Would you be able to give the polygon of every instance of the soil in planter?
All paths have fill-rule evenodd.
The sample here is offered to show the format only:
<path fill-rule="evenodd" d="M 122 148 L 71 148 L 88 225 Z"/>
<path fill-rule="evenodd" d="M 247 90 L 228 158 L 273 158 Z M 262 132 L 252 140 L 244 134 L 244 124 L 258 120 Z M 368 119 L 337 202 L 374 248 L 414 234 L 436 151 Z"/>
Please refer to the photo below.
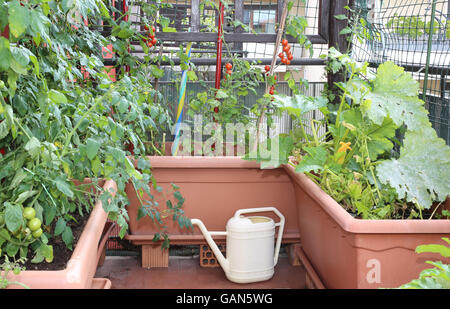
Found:
<path fill-rule="evenodd" d="M 71 257 L 74 252 L 68 248 L 62 239 L 60 234 L 59 236 L 54 236 L 49 240 L 48 244 L 53 246 L 53 254 L 54 260 L 50 263 L 44 261 L 40 263 L 32 263 L 31 261 L 33 258 L 35 253 L 31 250 L 30 250 L 25 264 L 26 270 L 61 270 L 65 269 L 67 264 Z M 76 220 L 78 222 L 72 221 L 66 223 L 72 229 L 73 235 L 73 243 L 72 248 L 74 249 L 80 237 L 89 218 L 90 213 L 84 213 L 84 216 L 79 216 L 81 215 L 77 211 L 71 214 Z M 52 223 L 51 230 L 53 234 L 57 219 Z"/>

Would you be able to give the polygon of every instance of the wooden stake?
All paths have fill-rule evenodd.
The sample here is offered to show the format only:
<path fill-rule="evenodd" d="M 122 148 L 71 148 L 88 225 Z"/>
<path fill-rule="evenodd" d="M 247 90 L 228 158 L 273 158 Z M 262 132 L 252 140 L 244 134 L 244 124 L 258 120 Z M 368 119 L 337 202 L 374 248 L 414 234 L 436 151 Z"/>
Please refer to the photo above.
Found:
<path fill-rule="evenodd" d="M 268 74 L 269 77 L 273 75 L 273 71 L 276 63 L 278 53 L 278 49 L 281 43 L 287 16 L 288 12 L 288 1 L 284 1 L 283 10 L 281 15 L 280 22 L 277 34 L 275 46 L 271 64 Z M 253 150 L 257 152 L 259 141 L 262 121 L 265 115 L 265 111 L 266 105 L 263 105 L 261 109 L 261 114 L 257 122 L 257 133 L 255 142 Z M 270 88 L 268 83 L 266 83 L 266 88 L 265 93 L 267 94 L 269 92 Z"/>

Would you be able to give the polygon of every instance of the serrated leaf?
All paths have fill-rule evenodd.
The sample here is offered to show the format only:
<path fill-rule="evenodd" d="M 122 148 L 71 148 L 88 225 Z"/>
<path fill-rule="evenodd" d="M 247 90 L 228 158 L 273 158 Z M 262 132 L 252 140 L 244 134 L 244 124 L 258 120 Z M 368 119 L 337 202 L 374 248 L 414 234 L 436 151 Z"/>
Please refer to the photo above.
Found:
<path fill-rule="evenodd" d="M 91 160 L 97 155 L 99 148 L 100 150 L 101 143 L 96 140 L 92 138 L 88 138 L 86 144 L 86 151 L 87 157 Z"/>
<path fill-rule="evenodd" d="M 216 98 L 219 99 L 223 99 L 228 97 L 228 94 L 224 91 L 221 89 L 219 89 L 216 93 Z"/>
<path fill-rule="evenodd" d="M 30 191 L 21 192 L 23 193 L 19 194 L 15 202 L 17 204 L 21 204 L 29 198 L 33 196 L 39 192 L 40 191 L 32 190 L 28 190 Z"/>
<path fill-rule="evenodd" d="M 404 143 L 401 149 L 399 158 L 381 162 L 376 168 L 377 174 L 381 182 L 395 188 L 400 198 L 405 198 L 410 202 L 416 202 L 421 206 L 425 208 L 430 208 L 434 200 L 444 201 L 450 193 L 450 147 L 446 145 L 445 140 L 438 138 L 434 129 L 425 127 L 418 131 L 407 131 L 404 139 Z"/>
<path fill-rule="evenodd" d="M 48 92 L 48 96 L 51 101 L 56 104 L 67 103 L 67 99 L 65 95 L 57 90 L 52 89 Z"/>
<path fill-rule="evenodd" d="M 73 234 L 72 229 L 68 226 L 67 225 L 62 234 L 62 238 L 67 247 L 72 250 L 73 240 Z"/>
<path fill-rule="evenodd" d="M 6 246 L 6 253 L 11 257 L 15 256 L 19 250 L 20 247 L 16 244 L 12 242 L 8 242 Z"/>
<path fill-rule="evenodd" d="M 414 130 L 423 126 L 431 126 L 428 117 L 428 112 L 424 107 L 424 102 L 418 98 L 418 83 L 412 78 L 411 74 L 405 72 L 403 68 L 398 66 L 391 62 L 386 62 L 379 66 L 372 91 L 365 96 L 366 101 L 361 105 L 361 109 L 367 117 L 377 124 L 381 125 L 385 117 L 389 116 L 398 127 L 405 123 L 409 130 Z"/>
<path fill-rule="evenodd" d="M 12 204 L 8 202 L 4 202 L 5 210 L 5 220 L 6 226 L 9 231 L 14 232 L 18 230 L 21 227 L 23 223 L 23 219 L 22 210 L 21 206 Z"/>
<path fill-rule="evenodd" d="M 43 243 L 35 250 L 36 254 L 34 258 L 33 258 L 31 262 L 34 263 L 39 263 L 43 261 L 45 258 L 48 263 L 49 263 L 53 261 L 53 248 L 51 245 L 47 245 Z"/>
<path fill-rule="evenodd" d="M 317 97 L 312 97 L 301 95 L 289 96 L 277 95 L 273 95 L 274 99 L 273 103 L 278 106 L 281 111 L 286 110 L 289 114 L 294 116 L 299 117 L 304 114 L 311 111 L 320 109 L 321 108 L 326 107 L 327 103 L 327 99 L 321 96 Z"/>
<path fill-rule="evenodd" d="M 62 234 L 66 227 L 66 223 L 64 219 L 63 218 L 59 218 L 55 226 L 54 235 L 57 236 L 61 234 Z"/>
<path fill-rule="evenodd" d="M 3 37 L 0 37 L 0 71 L 6 71 L 9 69 L 10 65 L 11 54 L 9 40 Z"/>
<path fill-rule="evenodd" d="M 71 189 L 69 184 L 62 178 L 56 178 L 54 182 L 58 190 L 67 196 L 67 197 L 72 198 L 74 195 L 72 190 Z"/>
<path fill-rule="evenodd" d="M 0 139 L 2 139 L 8 135 L 10 127 L 9 126 L 7 121 L 2 121 L 0 124 Z"/>
<path fill-rule="evenodd" d="M 30 156 L 33 157 L 37 156 L 40 152 L 40 149 L 41 145 L 38 139 L 34 137 L 32 137 L 27 143 L 24 147 L 25 150 L 27 150 Z"/>

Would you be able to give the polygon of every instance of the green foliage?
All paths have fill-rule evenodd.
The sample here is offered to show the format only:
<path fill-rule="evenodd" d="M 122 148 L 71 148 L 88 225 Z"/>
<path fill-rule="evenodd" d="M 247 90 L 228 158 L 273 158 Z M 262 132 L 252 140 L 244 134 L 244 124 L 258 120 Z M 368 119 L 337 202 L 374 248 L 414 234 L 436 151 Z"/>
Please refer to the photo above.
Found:
<path fill-rule="evenodd" d="M 428 209 L 432 206 L 433 201 L 444 201 L 450 193 L 449 185 L 450 181 L 450 149 L 443 139 L 438 138 L 434 129 L 422 126 L 421 130 L 410 131 L 406 132 L 403 144 L 399 158 L 383 161 L 377 167 L 377 174 L 381 182 L 387 184 L 395 188 L 400 198 L 405 198 L 409 202 L 417 203 L 421 207 Z"/>
<path fill-rule="evenodd" d="M 390 29 L 396 34 L 403 36 L 407 36 L 410 38 L 415 39 L 425 34 L 429 34 L 431 25 L 433 27 L 432 34 L 436 34 L 439 29 L 439 24 L 437 21 L 433 21 L 433 26 L 430 21 L 426 22 L 419 16 L 399 16 L 396 13 L 393 17 L 389 19 L 386 25 L 387 28 Z"/>
<path fill-rule="evenodd" d="M 160 58 L 147 55 L 142 60 L 130 54 L 127 49 L 131 40 L 144 42 L 145 37 L 122 19 L 114 20 L 101 0 L 65 1 L 0 1 L 0 32 L 9 24 L 10 38 L 0 37 L 0 163 L 0 244 L 1 256 L 28 258 L 33 262 L 53 261 L 53 249 L 49 242 L 52 237 L 58 237 L 73 250 L 73 233 L 68 223 L 75 220 L 73 214 L 88 215 L 96 200 L 100 199 L 110 218 L 120 224 L 120 236 L 125 236 L 128 226 L 126 185 L 130 184 L 151 197 L 156 185 L 149 165 L 137 159 L 146 154 L 160 154 L 161 139 L 172 123 L 166 108 L 161 102 L 161 96 L 151 84 L 154 79 L 162 77 L 162 72 L 155 65 Z M 130 71 L 118 70 L 114 80 L 109 78 L 101 50 L 110 44 L 114 51 L 115 69 L 128 64 Z M 110 200 L 111 192 L 104 192 L 100 185 L 102 179 L 114 179 L 118 186 L 116 197 Z M 41 231 L 31 229 L 30 221 L 22 215 L 25 208 L 35 209 L 35 225 L 39 223 Z M 94 29 L 99 20 L 112 28 L 113 36 L 106 38 Z M 185 219 L 180 206 L 167 211 L 175 216 L 175 220 Z M 150 4 L 142 6 L 149 16 L 156 16 L 157 5 Z M 91 178 L 92 184 L 83 184 L 84 178 Z M 158 20 L 147 20 L 150 25 Z M 154 212 L 161 211 L 155 205 Z M 138 160 L 138 168 L 133 164 Z"/>
<path fill-rule="evenodd" d="M 426 269 L 421 272 L 418 279 L 415 279 L 410 282 L 403 285 L 398 288 L 401 289 L 450 289 L 450 265 L 446 264 L 441 261 L 426 261 L 427 264 L 434 266 L 434 268 Z M 438 244 L 430 244 L 426 245 L 419 245 L 416 249 L 416 253 L 422 253 L 426 252 L 433 253 L 438 253 L 444 258 L 450 257 L 450 247 Z M 449 246 L 450 240 L 447 238 L 442 238 Z"/>
<path fill-rule="evenodd" d="M 339 101 L 339 106 L 329 105 L 324 97 L 311 98 L 298 93 L 291 97 L 275 96 L 275 106 L 282 111 L 287 111 L 296 121 L 297 125 L 288 136 L 292 143 L 280 152 L 280 156 L 272 162 L 275 167 L 287 161 L 298 171 L 307 175 L 347 210 L 355 216 L 365 219 L 385 219 L 423 216 L 423 211 L 430 208 L 434 202 L 444 202 L 450 194 L 449 184 L 450 180 L 450 149 L 431 127 L 423 103 L 418 97 L 419 85 L 413 78 L 401 68 L 391 62 L 387 62 L 380 65 L 375 75 L 371 74 L 366 63 L 357 63 L 348 56 L 332 48 L 329 52 L 327 68 L 334 72 L 342 70 L 349 76 L 347 81 L 337 85 L 342 91 Z M 310 120 L 305 118 L 304 113 L 314 111 L 323 113 L 323 120 Z M 402 144 L 396 138 L 396 134 L 399 129 L 406 133 Z M 394 144 L 400 144 L 400 157 L 394 151 Z M 326 128 L 325 133 L 319 136 L 319 128 Z"/>

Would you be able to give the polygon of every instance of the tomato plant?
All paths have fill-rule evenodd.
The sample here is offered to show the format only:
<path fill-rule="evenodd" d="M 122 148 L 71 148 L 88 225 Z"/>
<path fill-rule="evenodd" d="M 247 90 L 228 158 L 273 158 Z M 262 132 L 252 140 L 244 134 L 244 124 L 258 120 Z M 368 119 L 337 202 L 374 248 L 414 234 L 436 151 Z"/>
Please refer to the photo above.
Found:
<path fill-rule="evenodd" d="M 151 152 L 160 153 L 160 139 L 171 125 L 170 115 L 151 83 L 165 73 L 157 67 L 158 56 L 152 57 L 143 39 L 149 38 L 130 26 L 131 22 L 121 18 L 113 19 L 102 0 L 74 2 L 0 0 L 0 34 L 8 25 L 10 37 L 0 37 L 0 256 L 22 259 L 30 257 L 32 262 L 53 261 L 53 249 L 49 244 L 49 238 L 60 237 L 69 248 L 73 249 L 73 234 L 68 222 L 74 220 L 73 214 L 88 215 L 96 200 L 101 199 L 110 219 L 117 221 L 120 227 L 120 237 L 124 236 L 128 228 L 127 199 L 124 186 L 129 182 L 138 190 L 150 194 L 156 187 L 149 164 L 142 156 Z M 116 76 L 112 80 L 108 75 L 101 47 L 110 45 L 114 53 Z M 115 179 L 119 192 L 114 199 L 100 187 L 101 179 Z M 131 40 L 139 41 L 146 53 L 143 59 L 129 53 L 128 47 Z M 95 29 L 99 20 L 112 29 L 108 38 Z M 179 207 L 170 210 L 175 220 L 188 223 Z M 158 6 L 144 4 L 148 16 L 154 16 Z M 156 18 L 148 21 L 149 25 L 159 22 Z M 92 184 L 83 183 L 85 178 L 91 178 Z M 118 70 L 127 65 L 131 70 Z M 156 29 L 152 28 L 153 41 Z M 129 150 L 133 145 L 133 155 Z"/>

